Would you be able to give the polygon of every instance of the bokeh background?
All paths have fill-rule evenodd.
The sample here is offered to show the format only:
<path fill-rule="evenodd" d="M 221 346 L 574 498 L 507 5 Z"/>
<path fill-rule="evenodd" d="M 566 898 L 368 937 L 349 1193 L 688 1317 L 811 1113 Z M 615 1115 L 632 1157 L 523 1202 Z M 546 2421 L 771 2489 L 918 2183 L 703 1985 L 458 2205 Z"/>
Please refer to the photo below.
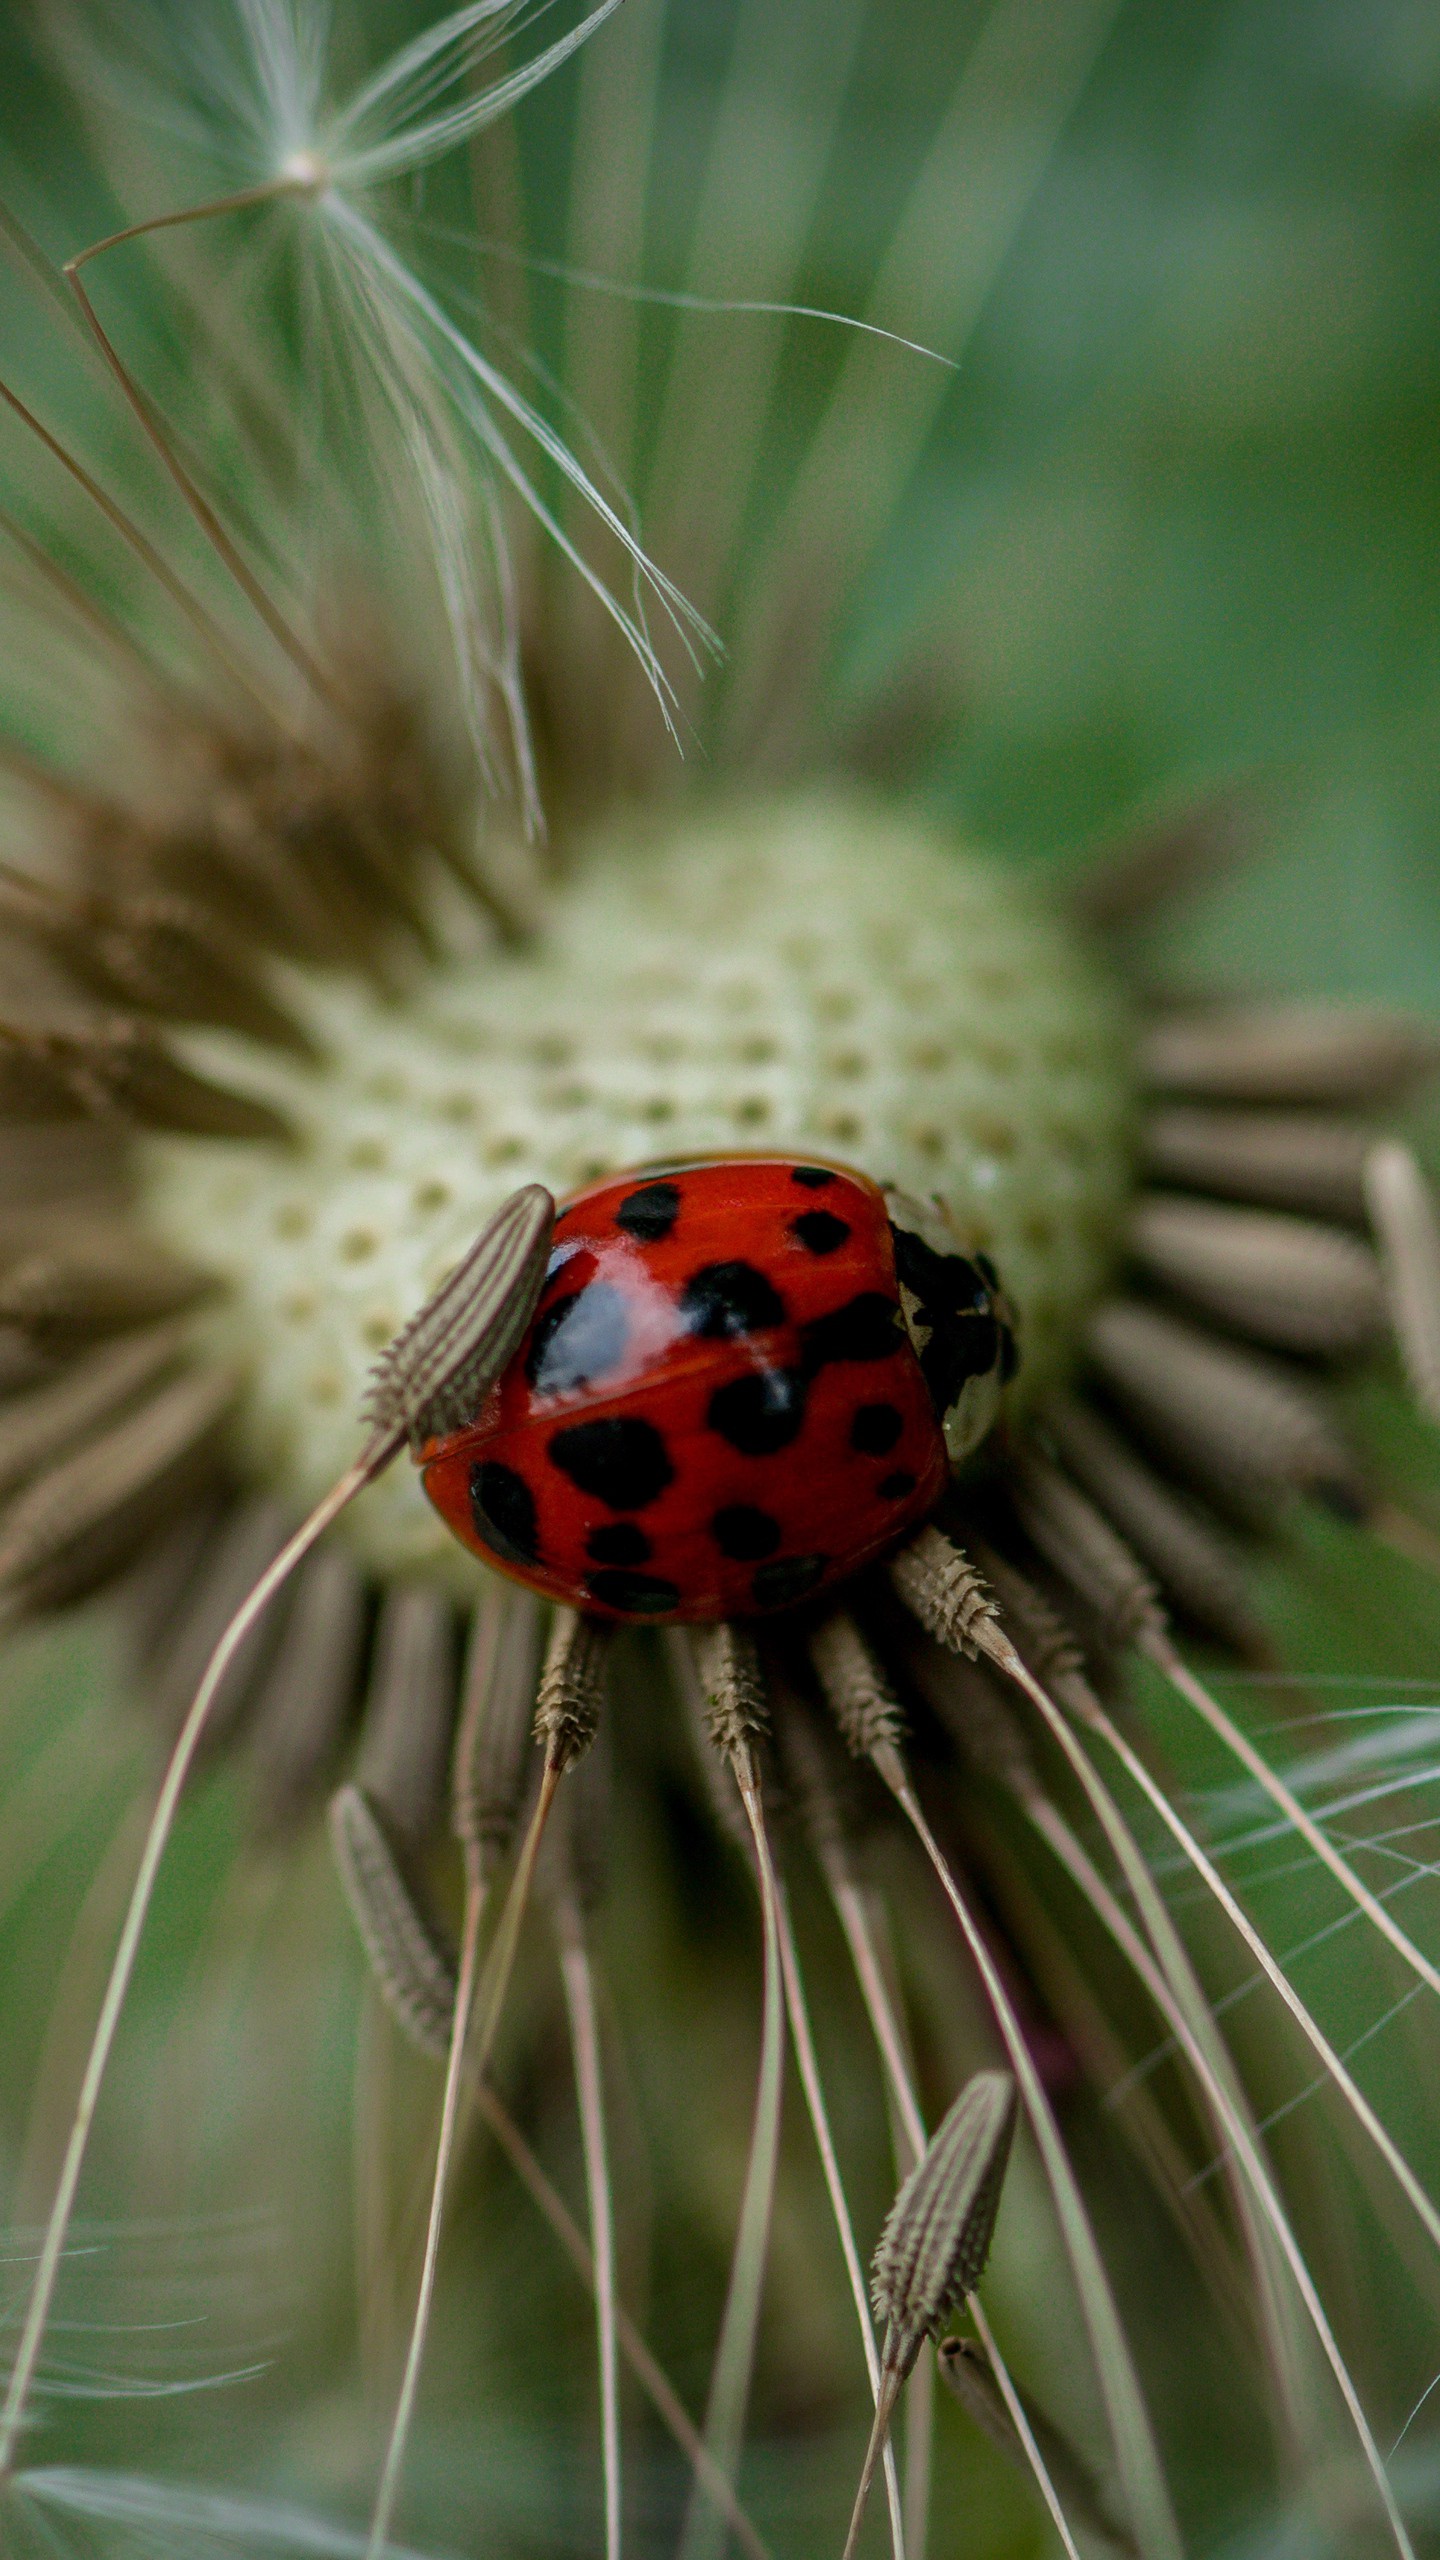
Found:
<path fill-rule="evenodd" d="M 930 682 L 912 789 L 925 806 L 1016 860 L 1076 869 L 1113 838 L 1223 792 L 1250 856 L 1153 932 L 1135 958 L 1156 977 L 1393 1000 L 1440 1016 L 1440 17 L 1422 0 L 1036 0 L 1006 15 L 1022 72 L 1056 48 L 1094 54 L 1019 216 L 985 256 L 962 362 L 856 598 L 835 659 L 835 701 L 862 714 L 919 635 Z M 167 1872 L 87 2185 L 83 2246 L 68 2268 L 37 2458 L 169 2476 L 198 2498 L 297 2497 L 358 2519 L 403 2289 L 367 2208 L 352 2101 L 361 2064 L 391 2119 L 394 2157 L 423 2163 L 434 2086 L 362 2002 L 357 1958 L 318 1844 L 243 1861 L 244 1785 L 220 1773 L 198 1790 Z M 96 1615 L 8 1642 L 0 1666 L 0 2172 L 16 2231 L 7 2281 L 16 2302 L 134 1843 L 153 1747 L 113 1627 Z M 415 2543 L 507 2559 L 597 2547 L 588 2317 L 512 2185 L 487 2171 L 459 2207 L 406 2516 Z M 612 1973 L 635 2080 L 621 2116 L 676 2127 L 651 2155 L 655 2318 L 677 2380 L 700 2399 L 749 2064 L 750 1917 L 721 1851 L 685 1834 L 694 1890 L 677 1913 L 654 1836 L 617 1792 L 613 1857 L 627 1878 Z M 796 298 L 861 312 L 913 174 L 993 13 L 966 0 L 877 0 L 866 15 Z M 1325 2544 L 1259 2499 L 1244 2425 L 1221 2423 L 1223 2348 L 1079 2099 L 1072 2126 L 1118 2250 L 1199 2550 L 1223 2560 L 1297 2560 Z M 837 2549 L 859 2435 L 844 2305 L 799 2139 L 777 2226 L 776 2317 L 747 2489 L 782 2555 Z M 1309 1525 L 1257 1568 L 1290 1657 L 1349 1711 L 1440 1701 L 1440 1604 L 1414 1570 L 1338 1529 Z M 0 23 L 0 137 L 6 198 L 53 255 L 66 255 L 122 218 L 48 52 L 49 7 Z M 744 0 L 671 0 L 640 270 L 617 281 L 684 291 L 708 139 L 755 9 Z M 1334 2243 L 1345 2320 L 1391 2440 L 1440 2361 L 1436 2289 L 1364 2207 L 1337 2150 L 1331 2194 L 1305 2200 Z M 1436 2025 L 1360 1954 L 1353 1932 L 1305 1959 L 1302 1983 L 1420 2166 L 1440 2158 L 1430 2107 Z M 1049 2547 L 1026 2493 L 943 2408 L 934 2560 L 1034 2560 Z M 752 182 L 737 190 L 725 295 L 751 292 L 776 164 L 806 141 L 805 45 L 824 47 L 825 8 L 787 0 L 789 74 L 748 98 Z M 37 2550 L 224 2552 L 262 2547 L 238 2506 L 83 2515 L 74 2503 L 36 2524 Z M 845 349 L 838 331 L 795 323 L 739 585 L 763 575 L 765 532 Z M 570 254 L 574 65 L 522 109 L 517 176 L 541 257 Z M 124 442 L 72 340 L 0 277 L 10 362 L 103 452 Z M 1083 2431 L 1067 2336 L 1017 2219 L 996 2272 L 1008 2329 Z M 1234 1871 L 1275 1944 L 1292 1946 L 1333 1913 L 1312 1875 L 1267 1842 L 1236 1850 Z M 986 125 L 987 157 L 952 218 L 983 229 L 1036 144 L 1029 73 Z M 1353 1398 L 1418 1511 L 1440 1521 L 1433 1446 L 1382 1379 Z M 579 2194 L 561 2056 L 543 2041 L 522 2079 L 546 2161 Z M 1407 2434 L 1400 2476 L 1425 2550 L 1440 2550 L 1440 2393 Z M 671 2548 L 679 2481 L 650 2436 L 630 2473 L 634 2552 Z M 1184 1781 L 1220 1837 L 1254 1828 L 1191 1738 L 1150 1701 Z M 136 355 L 183 378 L 184 324 L 142 277 L 126 285 Z M 667 307 L 638 304 L 640 477 L 676 326 Z M 341 57 L 377 54 L 428 13 L 352 0 L 334 28 Z M 539 363 L 564 369 L 564 295 L 543 271 L 526 282 Z M 1407 1820 L 1422 1827 L 1440 1781 L 1421 1732 L 1405 1767 Z M 402 214 L 438 226 L 461 219 L 444 169 Z M 879 2126 L 869 2087 L 840 2102 L 857 2151 Z M 177 203 L 205 155 L 182 130 L 168 145 Z M 482 259 L 464 289 L 500 303 L 514 275 Z M 133 10 L 125 39 L 165 43 L 166 15 Z M 715 362 L 754 321 L 713 314 Z M 856 2198 L 865 2230 L 885 2202 L 879 2185 Z M 1290 2097 L 1305 2077 L 1289 2055 L 1273 2064 Z M 935 2078 L 954 2061 L 932 2028 Z"/>

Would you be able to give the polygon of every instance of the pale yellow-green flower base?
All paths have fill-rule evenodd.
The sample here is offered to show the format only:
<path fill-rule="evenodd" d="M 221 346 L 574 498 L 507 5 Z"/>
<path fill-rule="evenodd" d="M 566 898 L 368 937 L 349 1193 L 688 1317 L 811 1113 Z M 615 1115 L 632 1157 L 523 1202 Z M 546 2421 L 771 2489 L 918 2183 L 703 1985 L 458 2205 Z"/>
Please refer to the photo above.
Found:
<path fill-rule="evenodd" d="M 539 1178 L 557 1193 L 654 1158 L 774 1149 L 831 1156 L 946 1201 L 966 1239 L 993 1254 L 1019 1313 L 1025 1393 L 1053 1374 L 1114 1253 L 1128 1180 L 1129 1092 L 1124 1012 L 1074 932 L 1009 871 L 871 803 L 829 799 L 743 805 L 674 820 L 642 841 L 620 824 L 585 849 L 537 941 L 517 952 L 484 945 L 421 977 L 406 998 L 388 1003 L 357 983 L 309 980 L 295 990 L 327 1056 L 316 1071 L 211 1041 L 196 1047 L 280 1102 L 303 1134 L 298 1151 L 168 1140 L 147 1150 L 149 1215 L 160 1234 L 227 1284 L 205 1328 L 210 1348 L 242 1364 L 250 1384 L 240 1424 L 244 1464 L 302 1505 L 314 1499 L 353 1456 L 364 1379 L 375 1357 L 518 1183 Z M 401 1467 L 352 1511 L 353 1535 L 380 1572 L 426 1568 L 447 1554 L 446 1535 Z"/>

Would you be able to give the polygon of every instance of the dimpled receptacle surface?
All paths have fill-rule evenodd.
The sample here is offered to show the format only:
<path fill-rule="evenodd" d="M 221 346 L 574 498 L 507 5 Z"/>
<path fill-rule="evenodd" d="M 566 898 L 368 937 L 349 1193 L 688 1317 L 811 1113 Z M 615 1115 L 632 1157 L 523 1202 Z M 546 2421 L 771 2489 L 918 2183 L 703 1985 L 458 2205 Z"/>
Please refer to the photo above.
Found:
<path fill-rule="evenodd" d="M 994 1256 L 1020 1317 L 1022 1398 L 1055 1374 L 1113 1257 L 1130 1182 L 1130 1041 L 1123 1005 L 1070 925 L 1006 865 L 963 851 L 916 820 L 857 801 L 762 802 L 672 818 L 663 831 L 611 831 L 586 845 L 537 939 L 519 951 L 480 947 L 419 975 L 399 1001 L 337 979 L 286 979 L 325 1053 L 319 1066 L 304 1067 L 217 1036 L 194 1039 L 195 1056 L 282 1103 L 300 1132 L 298 1149 L 156 1139 L 146 1149 L 147 1213 L 160 1234 L 227 1284 L 205 1319 L 207 1347 L 242 1362 L 250 1384 L 239 1424 L 242 1463 L 297 1503 L 310 1502 L 353 1455 L 363 1383 L 375 1357 L 515 1185 L 539 1178 L 559 1194 L 650 1160 L 701 1153 L 813 1152 L 946 1200 L 964 1240 Z M 352 1534 L 375 1568 L 392 1573 L 438 1564 L 449 1543 L 408 1467 L 398 1466 L 351 1512 Z"/>

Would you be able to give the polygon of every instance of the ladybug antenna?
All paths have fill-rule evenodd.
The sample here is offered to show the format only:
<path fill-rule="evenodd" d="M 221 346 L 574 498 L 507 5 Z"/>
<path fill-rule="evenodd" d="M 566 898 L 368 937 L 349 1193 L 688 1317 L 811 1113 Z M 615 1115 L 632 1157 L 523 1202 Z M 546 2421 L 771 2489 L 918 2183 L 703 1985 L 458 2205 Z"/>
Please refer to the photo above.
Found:
<path fill-rule="evenodd" d="M 354 1461 L 327 1491 L 257 1580 L 223 1630 L 210 1655 L 170 1755 L 154 1807 L 91 2044 L 0 2421 L 0 2480 L 12 2474 L 95 2112 L 163 1855 L 211 1710 L 235 1656 L 293 1570 L 350 1502 L 385 1470 L 407 1441 L 418 1448 L 446 1413 L 458 1379 L 468 1394 L 478 1394 L 503 1368 L 528 1322 L 543 1281 L 554 1218 L 554 1201 L 539 1185 L 512 1194 L 461 1264 L 378 1363 L 367 1400 L 368 1436 Z"/>

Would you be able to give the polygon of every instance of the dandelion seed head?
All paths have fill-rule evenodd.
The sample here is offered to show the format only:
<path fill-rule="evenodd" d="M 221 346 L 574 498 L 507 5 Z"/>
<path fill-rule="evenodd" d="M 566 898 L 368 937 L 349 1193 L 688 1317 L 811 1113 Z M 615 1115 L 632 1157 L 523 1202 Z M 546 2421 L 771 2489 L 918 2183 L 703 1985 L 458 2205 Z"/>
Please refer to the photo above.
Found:
<path fill-rule="evenodd" d="M 246 1464 L 299 1503 L 309 1503 L 346 1459 L 366 1373 L 397 1326 L 435 1287 L 505 1197 L 531 1179 L 560 1194 L 630 1165 L 707 1153 L 810 1151 L 945 1199 L 962 1233 L 996 1258 L 1019 1310 L 1027 1392 L 1053 1373 L 1109 1266 L 1128 1178 L 1129 1095 L 1117 1001 L 1056 923 L 1000 865 L 956 852 L 917 821 L 838 799 L 785 802 L 676 820 L 641 844 L 615 830 L 588 845 L 538 937 L 514 952 L 488 945 L 426 973 L 400 1004 L 334 978 L 296 986 L 323 1062 L 313 1068 L 223 1042 L 225 1065 L 281 1106 L 302 1132 L 298 1151 L 157 1141 L 146 1149 L 148 1215 L 156 1233 L 225 1282 L 223 1301 L 203 1319 L 210 1347 L 250 1379 L 242 1427 Z M 385 1572 L 439 1563 L 448 1542 L 400 1470 L 355 1511 L 367 1558 Z M 218 1034 L 193 1045 L 214 1058 Z"/>

